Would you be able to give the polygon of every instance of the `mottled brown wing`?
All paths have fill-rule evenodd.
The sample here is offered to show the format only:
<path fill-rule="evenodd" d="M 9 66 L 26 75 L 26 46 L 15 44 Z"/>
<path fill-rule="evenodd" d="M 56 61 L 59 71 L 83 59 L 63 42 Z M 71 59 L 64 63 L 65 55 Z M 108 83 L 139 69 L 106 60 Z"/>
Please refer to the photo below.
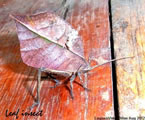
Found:
<path fill-rule="evenodd" d="M 26 16 L 13 16 L 11 17 L 15 19 L 17 28 L 18 36 L 20 42 L 20 46 L 21 56 L 23 60 L 23 62 L 30 66 L 37 68 L 45 68 L 53 70 L 74 72 L 78 70 L 80 66 L 81 68 L 82 69 L 87 67 L 87 63 L 84 58 L 83 59 L 84 55 L 82 40 L 79 36 L 76 30 L 75 30 L 67 23 L 56 15 L 46 12 L 48 13 L 41 13 L 36 15 Z"/>

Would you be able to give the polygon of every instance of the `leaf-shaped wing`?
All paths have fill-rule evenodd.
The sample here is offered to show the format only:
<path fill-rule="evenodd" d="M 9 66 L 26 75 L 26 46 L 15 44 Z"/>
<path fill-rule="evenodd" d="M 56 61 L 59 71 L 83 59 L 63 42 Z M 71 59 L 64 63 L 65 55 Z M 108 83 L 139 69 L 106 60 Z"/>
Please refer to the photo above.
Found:
<path fill-rule="evenodd" d="M 41 13 L 36 15 L 26 16 L 11 16 L 15 19 L 18 33 L 18 36 L 20 43 L 21 56 L 24 62 L 25 63 L 30 66 L 37 68 L 41 68 L 41 67 L 53 70 L 74 72 L 79 69 L 80 66 L 82 70 L 84 68 L 87 66 L 87 63 L 83 57 L 84 57 L 83 52 L 83 46 L 81 38 L 80 38 L 75 30 L 67 23 L 56 15 L 46 12 L 48 13 Z"/>

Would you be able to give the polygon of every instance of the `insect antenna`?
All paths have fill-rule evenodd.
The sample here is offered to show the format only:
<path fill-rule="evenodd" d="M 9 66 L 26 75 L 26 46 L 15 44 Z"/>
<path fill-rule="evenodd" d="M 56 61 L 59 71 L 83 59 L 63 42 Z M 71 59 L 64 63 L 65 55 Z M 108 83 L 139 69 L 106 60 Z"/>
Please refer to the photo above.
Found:
<path fill-rule="evenodd" d="M 116 61 L 130 58 L 134 58 L 136 56 L 131 56 L 133 57 L 125 57 L 114 59 L 111 60 L 101 64 L 93 66 L 87 69 L 82 70 L 79 72 L 84 73 L 85 73 L 90 71 L 98 67 L 106 64 L 112 62 Z"/>

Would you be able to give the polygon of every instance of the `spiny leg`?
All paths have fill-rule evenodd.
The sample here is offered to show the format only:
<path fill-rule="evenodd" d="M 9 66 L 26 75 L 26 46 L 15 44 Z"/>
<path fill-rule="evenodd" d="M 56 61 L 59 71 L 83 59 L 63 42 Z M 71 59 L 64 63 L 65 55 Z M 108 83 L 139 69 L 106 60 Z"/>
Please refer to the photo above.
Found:
<path fill-rule="evenodd" d="M 42 68 L 38 69 L 38 73 L 37 86 L 37 97 L 35 103 L 29 108 L 31 109 L 38 105 L 39 105 L 40 101 L 40 88 L 41 74 L 41 69 Z"/>
<path fill-rule="evenodd" d="M 56 79 L 53 75 L 49 74 L 48 73 L 49 78 L 51 78 L 56 84 L 53 86 L 49 88 L 54 88 L 58 86 L 58 85 L 65 84 L 67 89 L 70 91 L 70 94 L 73 100 L 74 96 L 73 95 L 73 81 L 75 80 L 76 76 L 76 74 L 72 73 L 72 75 L 67 78 L 63 83 Z M 68 82 L 70 82 L 70 88 L 67 86 Z"/>
<path fill-rule="evenodd" d="M 79 71 L 77 74 L 81 83 L 82 83 L 81 85 L 85 90 L 89 91 L 91 90 L 86 87 L 85 86 L 83 83 L 82 77 L 81 78 L 81 73 Z"/>
<path fill-rule="evenodd" d="M 75 80 L 76 76 L 77 75 L 73 74 L 72 75 L 70 79 L 70 92 L 72 99 L 74 98 L 73 91 L 73 81 Z"/>

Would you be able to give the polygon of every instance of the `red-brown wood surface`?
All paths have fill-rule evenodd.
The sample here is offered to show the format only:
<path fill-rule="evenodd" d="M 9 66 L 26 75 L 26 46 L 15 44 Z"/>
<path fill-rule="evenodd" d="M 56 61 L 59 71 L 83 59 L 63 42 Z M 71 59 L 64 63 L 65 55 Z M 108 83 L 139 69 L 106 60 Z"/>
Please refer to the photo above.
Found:
<path fill-rule="evenodd" d="M 43 109 L 43 115 L 34 117 L 30 116 L 22 116 L 21 113 L 30 111 L 28 109 L 34 102 L 34 97 L 36 97 L 36 90 L 37 70 L 26 65 L 22 61 L 20 55 L 20 51 L 19 42 L 17 36 L 14 22 L 7 16 L 11 13 L 28 14 L 50 10 L 53 11 L 60 6 L 59 12 L 56 12 L 61 15 L 61 13 L 65 7 L 61 7 L 61 0 L 59 2 L 56 0 L 43 1 L 39 0 L 37 1 L 33 0 L 29 1 L 15 0 L 8 0 L 0 2 L 0 55 L 0 119 L 2 120 L 6 119 L 5 114 L 7 109 L 12 112 L 17 111 L 19 108 L 20 110 L 18 115 L 20 120 L 23 119 L 27 119 L 34 120 L 32 119 L 61 120 L 92 120 L 98 117 L 108 117 L 113 116 L 113 107 L 112 90 L 111 71 L 110 64 L 103 65 L 93 70 L 87 74 L 84 74 L 83 79 L 86 86 L 91 89 L 91 93 L 86 91 L 78 85 L 74 83 L 74 100 L 72 100 L 68 91 L 65 87 L 61 86 L 54 89 L 50 89 L 49 86 L 54 84 L 48 80 L 41 80 L 40 105 L 32 110 L 37 112 Z M 79 33 L 83 40 L 84 45 L 85 57 L 88 61 L 89 58 L 94 58 L 102 63 L 110 59 L 109 32 L 108 4 L 108 0 L 85 0 L 78 2 L 75 0 L 74 2 L 70 1 L 67 1 L 67 5 L 70 5 L 69 10 L 66 19 Z M 15 115 L 7 118 L 8 119 L 15 119 Z M 96 64 L 96 62 L 92 62 L 92 66 Z M 78 78 L 75 80 L 78 81 Z"/>

